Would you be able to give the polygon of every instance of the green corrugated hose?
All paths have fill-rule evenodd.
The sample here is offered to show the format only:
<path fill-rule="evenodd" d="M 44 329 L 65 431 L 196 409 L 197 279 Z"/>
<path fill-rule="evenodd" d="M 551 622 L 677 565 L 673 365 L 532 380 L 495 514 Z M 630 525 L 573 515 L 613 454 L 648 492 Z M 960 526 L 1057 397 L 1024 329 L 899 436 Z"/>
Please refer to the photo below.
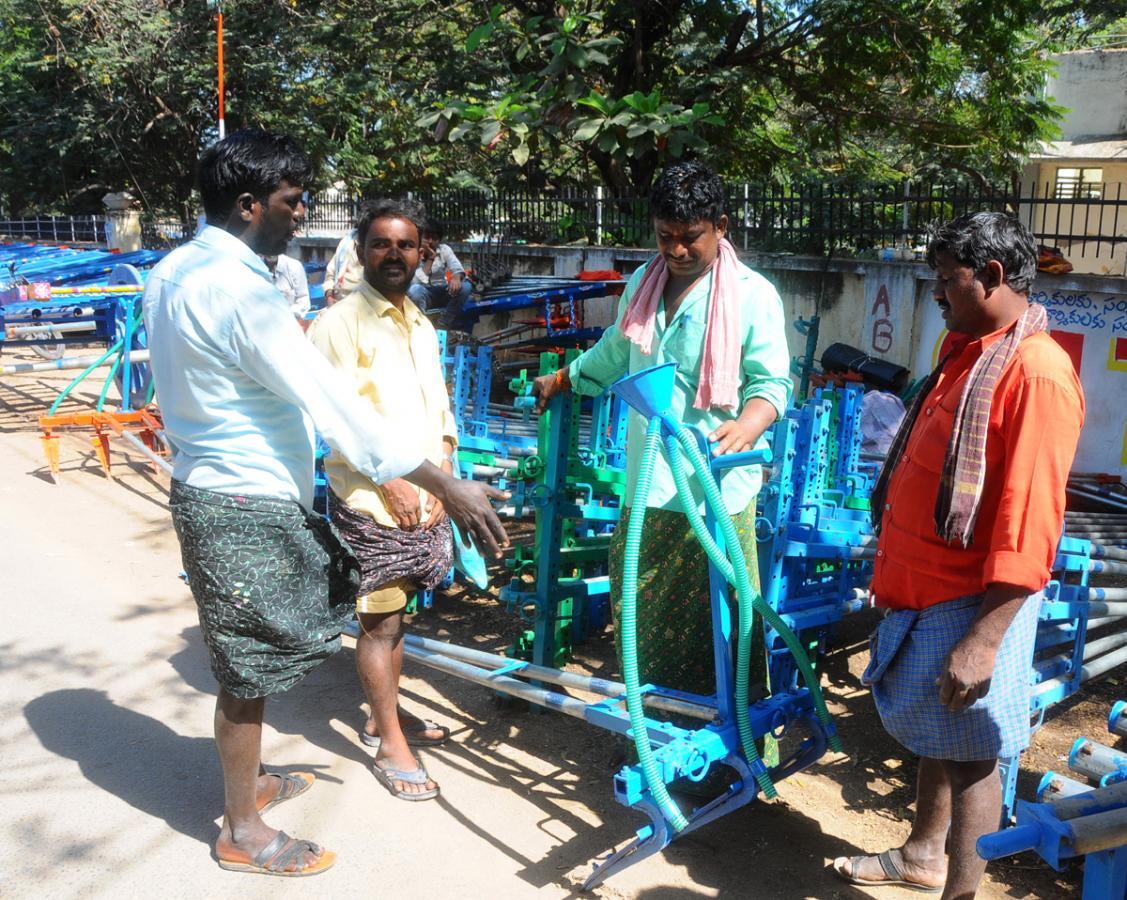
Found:
<path fill-rule="evenodd" d="M 753 766 L 753 771 L 762 767 L 754 765 L 760 758 L 751 729 L 749 715 L 749 693 L 751 641 L 754 630 L 754 609 L 752 598 L 753 592 L 745 565 L 733 566 L 724 552 L 715 542 L 698 510 L 691 491 L 678 448 L 678 436 L 666 435 L 666 453 L 683 508 L 695 535 L 709 557 L 729 583 L 736 588 L 738 614 L 737 619 L 737 655 L 735 681 L 735 710 L 737 727 L 744 756 Z M 775 797 L 777 792 L 767 771 L 757 771 L 756 780 L 767 799 Z M 710 473 L 708 478 L 700 480 L 715 485 Z M 731 539 L 725 533 L 726 542 Z"/>
<path fill-rule="evenodd" d="M 655 417 L 650 421 L 633 498 L 624 554 L 621 618 L 623 669 L 628 713 L 638 758 L 651 794 L 667 820 L 678 833 L 690 824 L 670 796 L 658 768 L 649 739 L 641 697 L 636 640 L 637 634 L 636 602 L 639 552 L 654 464 L 661 445 L 660 420 Z"/>
<path fill-rule="evenodd" d="M 73 389 L 87 377 L 92 372 L 104 363 L 108 358 L 119 350 L 123 344 L 123 340 L 118 340 L 94 363 L 81 372 L 59 395 L 49 409 L 48 415 L 54 415 L 59 407 Z"/>
<path fill-rule="evenodd" d="M 744 633 L 742 612 L 746 596 L 749 607 L 759 612 L 784 641 L 793 656 L 814 703 L 817 715 L 829 733 L 828 744 L 834 752 L 843 752 L 840 738 L 832 729 L 832 721 L 824 700 L 818 678 L 800 641 L 777 613 L 752 588 L 747 573 L 746 561 L 737 534 L 718 485 L 692 436 L 684 426 L 678 425 L 676 433 L 681 446 L 685 451 L 704 490 L 707 502 L 715 514 L 730 555 L 741 612 L 740 647 L 742 652 Z M 747 722 L 747 705 L 736 702 L 737 724 L 747 754 L 744 727 L 750 740 L 750 728 Z M 743 684 L 745 698 L 747 690 L 747 667 L 737 674 L 737 692 Z M 721 553 L 713 541 L 704 545 L 706 551 L 718 566 L 718 560 L 712 557 L 713 552 Z M 746 659 L 750 660 L 750 642 Z M 729 573 L 721 566 L 726 578 Z"/>

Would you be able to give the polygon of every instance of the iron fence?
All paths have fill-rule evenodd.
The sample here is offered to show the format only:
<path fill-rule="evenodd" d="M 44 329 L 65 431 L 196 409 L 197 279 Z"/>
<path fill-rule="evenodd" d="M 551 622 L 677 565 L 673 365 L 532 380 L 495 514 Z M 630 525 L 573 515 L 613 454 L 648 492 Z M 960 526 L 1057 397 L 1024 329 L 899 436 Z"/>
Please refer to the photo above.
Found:
<path fill-rule="evenodd" d="M 1082 197 L 1060 197 L 1053 183 L 1023 185 L 1021 189 L 905 182 L 895 185 L 792 184 L 788 185 L 735 184 L 727 199 L 730 237 L 737 247 L 764 251 L 846 256 L 882 248 L 900 248 L 906 252 L 925 243 L 928 224 L 971 212 L 994 210 L 1015 213 L 1044 244 L 1068 246 L 1073 253 L 1109 253 L 1127 241 L 1127 195 L 1122 184 L 1108 183 Z M 499 191 L 489 194 L 461 191 L 417 195 L 431 216 L 443 224 L 447 238 L 554 244 L 585 243 L 598 245 L 653 246 L 654 238 L 646 197 L 613 194 L 596 190 L 536 194 Z M 336 198 L 320 202 L 313 197 L 307 220 L 307 233 L 343 234 L 350 229 L 362 201 L 358 198 Z"/>
<path fill-rule="evenodd" d="M 989 210 L 1008 211 L 1018 216 L 1044 245 L 1061 246 L 1068 255 L 1127 258 L 1127 194 L 1122 183 L 1087 184 L 1081 196 L 1063 196 L 1055 183 L 1025 184 L 1019 189 L 906 182 L 897 185 L 787 184 L 734 184 L 728 194 L 729 236 L 738 248 L 763 251 L 845 257 L 893 247 L 908 255 L 926 241 L 927 225 L 969 212 Z M 647 197 L 615 194 L 597 188 L 543 193 L 449 191 L 417 195 L 452 240 L 484 240 L 516 243 L 654 246 Z M 105 216 L 0 218 L 0 236 L 21 240 L 104 243 Z M 305 235 L 340 236 L 350 231 L 363 200 L 335 192 L 327 197 L 311 196 L 303 229 Z M 142 242 L 148 248 L 169 248 L 190 239 L 195 223 L 147 216 L 142 220 Z"/>
<path fill-rule="evenodd" d="M 194 222 L 186 223 L 178 218 L 153 218 L 143 217 L 141 224 L 141 234 L 142 246 L 147 249 L 171 249 L 191 239 L 194 234 L 196 226 Z"/>
<path fill-rule="evenodd" d="M 0 219 L 0 236 L 12 239 L 59 243 L 105 243 L 105 215 L 89 215 L 87 216 L 42 216 Z"/>

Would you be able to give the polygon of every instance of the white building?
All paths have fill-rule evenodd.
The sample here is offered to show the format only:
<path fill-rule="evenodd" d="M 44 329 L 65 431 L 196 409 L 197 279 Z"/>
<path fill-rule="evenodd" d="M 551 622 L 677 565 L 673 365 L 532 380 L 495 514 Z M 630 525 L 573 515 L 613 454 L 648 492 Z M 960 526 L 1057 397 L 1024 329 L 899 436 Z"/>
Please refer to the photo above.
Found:
<path fill-rule="evenodd" d="M 1022 204 L 1021 216 L 1044 244 L 1058 246 L 1078 273 L 1127 275 L 1127 205 L 1116 205 L 1115 201 L 1127 201 L 1127 49 L 1078 50 L 1053 56 L 1058 69 L 1046 86 L 1046 96 L 1065 109 L 1060 140 L 1044 143 L 1023 172 L 1022 197 L 1031 201 Z M 1095 236 L 1118 237 L 1120 241 L 1097 240 Z"/>

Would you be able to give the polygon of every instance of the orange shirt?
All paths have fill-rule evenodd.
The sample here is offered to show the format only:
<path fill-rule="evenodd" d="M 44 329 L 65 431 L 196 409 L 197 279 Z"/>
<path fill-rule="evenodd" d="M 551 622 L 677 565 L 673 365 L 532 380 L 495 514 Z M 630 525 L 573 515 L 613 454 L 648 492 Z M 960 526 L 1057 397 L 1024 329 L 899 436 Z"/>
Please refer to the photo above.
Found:
<path fill-rule="evenodd" d="M 927 397 L 889 485 L 872 586 L 876 606 L 921 609 L 953 598 L 983 592 L 990 583 L 1013 584 L 1035 592 L 1047 584 L 1063 522 L 1066 484 L 1084 417 L 1084 395 L 1070 359 L 1048 333 L 1042 331 L 1023 340 L 998 381 L 991 409 L 987 438 L 985 483 L 971 546 L 964 548 L 958 540 L 949 545 L 936 534 L 934 515 L 936 496 L 955 413 L 970 370 L 983 351 L 1006 333 L 1006 327 L 978 340 L 959 335 L 934 391 Z"/>

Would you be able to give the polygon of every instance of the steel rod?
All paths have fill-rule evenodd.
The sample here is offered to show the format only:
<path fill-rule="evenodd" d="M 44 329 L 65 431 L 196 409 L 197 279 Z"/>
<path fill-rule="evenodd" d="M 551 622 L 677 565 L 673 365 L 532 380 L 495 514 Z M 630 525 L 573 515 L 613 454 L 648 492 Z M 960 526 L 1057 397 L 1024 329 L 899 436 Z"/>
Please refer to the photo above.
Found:
<path fill-rule="evenodd" d="M 10 323 L 4 331 L 0 333 L 0 340 L 13 340 L 41 334 L 49 335 L 54 334 L 86 332 L 96 331 L 97 323 L 89 321 L 73 322 L 68 321 L 51 324 L 41 324 L 27 325 Z"/>
<path fill-rule="evenodd" d="M 173 467 L 163 458 L 154 452 L 148 447 L 134 434 L 128 431 L 122 431 L 121 436 L 155 464 L 171 476 L 173 473 Z"/>
<path fill-rule="evenodd" d="M 103 354 L 80 357 L 64 357 L 54 361 L 35 363 L 18 364 L 0 367 L 0 375 L 23 374 L 33 372 L 56 370 L 82 369 L 97 363 L 101 359 Z M 132 351 L 130 355 L 130 364 L 149 361 L 150 350 L 145 349 Z M 100 367 L 106 367 L 114 365 L 116 356 L 104 360 Z"/>
<path fill-rule="evenodd" d="M 1072 837 L 1070 850 L 1076 855 L 1084 855 L 1097 852 L 1127 843 L 1127 808 L 1120 808 L 1071 820 Z"/>
<path fill-rule="evenodd" d="M 1121 563 L 1113 561 L 1093 560 L 1089 564 L 1089 572 L 1101 574 L 1106 574 L 1127 575 L 1127 563 Z"/>
<path fill-rule="evenodd" d="M 513 695 L 545 707 L 557 710 L 578 719 L 585 719 L 588 704 L 560 693 L 545 690 L 504 675 L 498 675 L 453 658 L 430 652 L 418 646 L 405 645 L 405 655 L 419 663 L 462 679 Z"/>
<path fill-rule="evenodd" d="M 532 664 L 522 664 L 520 668 L 512 670 L 511 674 L 572 689 L 584 691 L 606 697 L 619 697 L 625 695 L 625 687 L 623 683 L 571 673 Z M 408 650 L 415 648 L 430 653 L 444 656 L 477 666 L 494 669 L 514 665 L 515 661 L 508 657 L 434 640 L 417 635 L 407 635 L 404 640 Z M 716 708 L 652 694 L 643 694 L 644 705 L 709 721 L 716 717 Z"/>

